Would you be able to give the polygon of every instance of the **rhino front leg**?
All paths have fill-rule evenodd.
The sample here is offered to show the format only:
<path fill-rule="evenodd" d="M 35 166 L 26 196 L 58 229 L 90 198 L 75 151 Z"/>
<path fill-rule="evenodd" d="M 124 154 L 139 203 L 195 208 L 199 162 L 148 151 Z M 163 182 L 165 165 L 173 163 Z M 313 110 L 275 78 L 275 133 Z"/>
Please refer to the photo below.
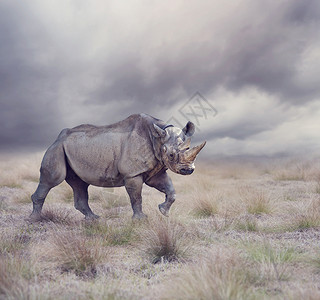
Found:
<path fill-rule="evenodd" d="M 169 211 L 171 206 L 175 200 L 176 197 L 175 190 L 172 183 L 171 179 L 168 174 L 164 171 L 156 175 L 146 182 L 146 184 L 150 186 L 155 188 L 161 192 L 165 193 L 166 197 L 164 202 L 158 206 L 161 213 L 166 216 L 168 217 L 169 215 Z"/>
<path fill-rule="evenodd" d="M 142 211 L 142 199 L 141 194 L 142 190 L 143 180 L 141 176 L 137 176 L 137 177 L 125 179 L 125 187 L 128 194 L 130 198 L 131 204 L 133 211 L 133 219 L 143 219 L 147 217 Z"/>

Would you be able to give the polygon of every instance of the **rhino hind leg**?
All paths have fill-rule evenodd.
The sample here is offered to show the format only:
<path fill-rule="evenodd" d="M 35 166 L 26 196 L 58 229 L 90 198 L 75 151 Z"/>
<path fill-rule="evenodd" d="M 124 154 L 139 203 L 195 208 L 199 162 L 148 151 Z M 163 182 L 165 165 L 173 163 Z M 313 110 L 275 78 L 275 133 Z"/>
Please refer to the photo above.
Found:
<path fill-rule="evenodd" d="M 33 221 L 41 220 L 41 213 L 44 202 L 47 195 L 51 189 L 61 183 L 65 179 L 66 173 L 65 157 L 63 148 L 62 144 L 57 141 L 48 149 L 43 158 L 40 170 L 40 181 L 38 186 L 35 192 L 31 197 L 33 204 L 33 210 L 30 216 L 30 220 Z"/>
<path fill-rule="evenodd" d="M 89 184 L 88 184 L 79 178 L 72 169 L 68 166 L 67 167 L 67 173 L 66 182 L 70 185 L 73 190 L 74 198 L 74 204 L 75 208 L 85 215 L 86 220 L 87 219 L 96 219 L 100 217 L 95 214 L 94 214 L 89 206 L 88 201 L 88 188 Z"/>
<path fill-rule="evenodd" d="M 41 219 L 41 213 L 44 202 L 47 195 L 51 188 L 51 187 L 45 184 L 40 182 L 35 192 L 31 197 L 33 204 L 33 210 L 30 216 L 30 220 L 33 221 L 40 221 Z"/>

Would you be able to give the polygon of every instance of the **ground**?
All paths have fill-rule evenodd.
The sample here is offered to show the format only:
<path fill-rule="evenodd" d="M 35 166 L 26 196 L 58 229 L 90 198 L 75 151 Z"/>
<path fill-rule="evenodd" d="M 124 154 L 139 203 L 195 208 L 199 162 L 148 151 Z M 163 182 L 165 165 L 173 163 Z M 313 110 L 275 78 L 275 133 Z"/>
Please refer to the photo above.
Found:
<path fill-rule="evenodd" d="M 123 188 L 109 189 L 89 187 L 90 204 L 94 212 L 102 217 L 97 221 L 85 221 L 82 214 L 73 207 L 72 190 L 65 182 L 49 193 L 44 206 L 44 217 L 41 222 L 31 223 L 27 219 L 32 209 L 30 195 L 36 190 L 42 153 L 21 155 L 2 154 L 0 158 L 0 299 L 320 299 L 320 158 L 213 159 L 209 161 L 197 159 L 195 173 L 187 177 L 170 173 L 177 192 L 177 199 L 172 207 L 169 218 L 162 216 L 157 207 L 164 199 L 164 195 L 154 189 L 144 186 L 143 195 L 144 212 L 149 216 L 147 221 L 132 222 L 130 202 Z"/>

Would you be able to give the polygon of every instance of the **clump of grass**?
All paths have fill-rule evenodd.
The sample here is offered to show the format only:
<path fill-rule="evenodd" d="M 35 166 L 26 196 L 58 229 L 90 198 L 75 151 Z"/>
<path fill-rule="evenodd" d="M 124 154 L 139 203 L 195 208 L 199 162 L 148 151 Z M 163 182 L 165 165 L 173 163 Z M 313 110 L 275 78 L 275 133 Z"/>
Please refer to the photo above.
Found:
<path fill-rule="evenodd" d="M 259 230 L 256 218 L 254 216 L 250 215 L 245 215 L 235 220 L 234 225 L 235 229 L 242 231 L 246 231 L 253 232 L 259 231 Z"/>
<path fill-rule="evenodd" d="M 273 247 L 270 243 L 265 241 L 264 243 L 245 243 L 244 246 L 247 256 L 259 265 L 259 275 L 262 280 L 271 280 L 275 279 L 279 282 L 288 278 L 288 274 L 286 272 L 287 268 L 287 264 L 295 259 L 297 255 L 295 249 L 291 247 Z"/>
<path fill-rule="evenodd" d="M 65 225 L 69 225 L 74 224 L 74 220 L 73 219 L 71 215 L 70 217 L 70 210 L 60 207 L 59 208 L 55 208 L 51 207 L 52 208 L 47 208 L 43 210 L 41 218 L 41 221 L 50 222 L 57 224 Z"/>
<path fill-rule="evenodd" d="M 110 246 L 123 245 L 127 245 L 133 240 L 135 236 L 135 232 L 133 224 L 130 223 L 126 224 L 113 224 L 103 221 L 98 221 L 94 222 L 88 222 L 83 224 L 83 228 L 84 232 L 87 236 L 98 236 L 102 237 L 105 243 Z"/>
<path fill-rule="evenodd" d="M 162 217 L 158 217 L 149 221 L 147 226 L 141 227 L 138 233 L 140 237 L 140 247 L 142 251 L 152 263 L 167 262 L 175 262 L 173 261 L 183 262 L 189 257 L 192 243 L 187 238 L 187 233 L 183 226 L 179 224 L 163 218 Z"/>
<path fill-rule="evenodd" d="M 4 231 L 0 233 L 0 254 L 16 253 L 17 252 L 25 248 L 29 243 L 31 239 L 30 231 L 29 233 L 21 228 L 20 230 L 15 230 L 8 232 L 9 231 Z"/>
<path fill-rule="evenodd" d="M 186 268 L 181 272 L 177 274 L 171 280 L 169 285 L 164 292 L 168 299 L 248 299 L 249 295 L 252 295 L 250 286 L 252 278 L 246 269 L 244 260 L 234 252 L 225 249 L 214 252 L 212 251 L 206 256 L 201 258 L 197 263 Z"/>
<path fill-rule="evenodd" d="M 193 210 L 193 214 L 198 217 L 209 217 L 213 216 L 218 213 L 218 203 L 219 198 L 217 199 L 212 193 L 208 192 L 202 192 L 201 194 L 197 194 L 192 198 L 194 198 L 193 203 L 194 207 Z"/>
<path fill-rule="evenodd" d="M 302 230 L 316 227 L 320 226 L 320 199 L 316 198 L 312 199 L 308 206 L 306 207 L 304 211 L 300 212 L 300 211 L 294 216 L 294 220 L 292 224 L 290 226 L 292 230 Z"/>
<path fill-rule="evenodd" d="M 63 272 L 68 272 L 72 271 L 79 276 L 87 276 L 91 277 L 96 275 L 98 264 L 102 262 L 106 254 L 106 249 L 103 248 L 99 239 L 90 239 L 72 231 L 66 232 L 57 230 L 52 236 L 47 250 L 48 259 L 56 263 L 60 267 Z"/>
<path fill-rule="evenodd" d="M 267 193 L 260 189 L 256 189 L 246 186 L 239 188 L 239 192 L 240 198 L 244 204 L 248 213 L 257 215 L 264 214 L 269 214 L 273 212 L 274 208 L 273 202 L 271 198 Z"/>
<path fill-rule="evenodd" d="M 5 255 L 7 256 L 0 256 L 0 299 L 29 299 L 28 282 L 34 275 L 33 267 L 30 262 L 24 260 L 18 256 Z"/>
<path fill-rule="evenodd" d="M 294 230 L 303 230 L 311 228 L 320 226 L 320 221 L 318 218 L 314 218 L 314 216 L 312 215 L 302 214 L 297 217 L 295 224 L 292 224 L 294 225 L 290 227 Z"/>

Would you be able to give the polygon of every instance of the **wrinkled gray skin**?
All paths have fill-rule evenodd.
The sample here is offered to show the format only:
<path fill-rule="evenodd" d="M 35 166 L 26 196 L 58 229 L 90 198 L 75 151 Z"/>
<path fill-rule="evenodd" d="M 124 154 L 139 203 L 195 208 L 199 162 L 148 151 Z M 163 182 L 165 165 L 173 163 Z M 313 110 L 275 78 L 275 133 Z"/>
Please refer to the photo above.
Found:
<path fill-rule="evenodd" d="M 71 129 L 64 129 L 53 144 L 47 150 L 42 161 L 40 172 L 40 181 L 36 191 L 32 196 L 33 206 L 33 211 L 30 217 L 33 221 L 41 219 L 41 212 L 44 201 L 50 189 L 56 186 L 65 180 L 73 188 L 75 208 L 84 214 L 86 218 L 97 218 L 88 205 L 88 185 L 104 187 L 116 187 L 125 186 L 126 190 L 129 195 L 133 211 L 133 218 L 140 219 L 146 217 L 142 210 L 142 201 L 141 194 L 143 183 L 155 188 L 166 195 L 165 202 L 159 205 L 160 212 L 167 216 L 170 208 L 175 199 L 175 191 L 171 180 L 167 173 L 167 169 L 183 175 L 191 174 L 194 169 L 194 161 L 198 152 L 202 149 L 206 142 L 189 150 L 190 137 L 194 132 L 194 124 L 189 121 L 183 130 L 166 124 L 162 121 L 145 114 L 138 114 L 130 116 L 124 120 L 108 126 L 81 125 Z"/>

